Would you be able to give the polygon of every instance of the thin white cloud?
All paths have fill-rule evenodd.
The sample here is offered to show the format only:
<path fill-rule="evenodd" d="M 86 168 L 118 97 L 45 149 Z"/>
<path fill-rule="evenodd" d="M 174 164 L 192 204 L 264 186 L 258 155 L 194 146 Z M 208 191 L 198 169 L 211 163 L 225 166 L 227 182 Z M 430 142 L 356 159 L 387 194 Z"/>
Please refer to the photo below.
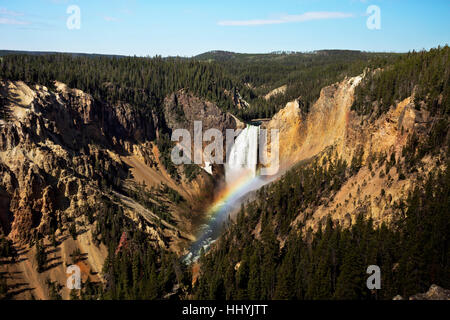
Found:
<path fill-rule="evenodd" d="M 31 23 L 27 21 L 17 20 L 16 17 L 20 17 L 25 15 L 23 13 L 9 10 L 7 8 L 1 7 L 0 8 L 0 25 L 28 25 Z"/>
<path fill-rule="evenodd" d="M 6 8 L 2 7 L 0 7 L 0 15 L 12 16 L 13 17 L 23 16 L 24 14 L 20 12 L 11 11 Z"/>
<path fill-rule="evenodd" d="M 29 25 L 30 23 L 31 22 L 24 21 L 20 21 L 13 18 L 4 18 L 0 17 L 0 24 L 7 25 Z"/>
<path fill-rule="evenodd" d="M 354 17 L 354 14 L 350 13 L 338 12 L 307 12 L 302 14 L 296 15 L 285 15 L 275 19 L 266 19 L 244 20 L 231 20 L 219 21 L 217 25 L 224 26 L 250 26 L 269 25 L 289 23 L 296 23 L 310 21 L 315 20 L 338 19 L 342 19 Z"/>
<path fill-rule="evenodd" d="M 105 16 L 104 19 L 105 21 L 112 22 L 118 21 L 118 19 L 113 17 L 107 16 Z"/>

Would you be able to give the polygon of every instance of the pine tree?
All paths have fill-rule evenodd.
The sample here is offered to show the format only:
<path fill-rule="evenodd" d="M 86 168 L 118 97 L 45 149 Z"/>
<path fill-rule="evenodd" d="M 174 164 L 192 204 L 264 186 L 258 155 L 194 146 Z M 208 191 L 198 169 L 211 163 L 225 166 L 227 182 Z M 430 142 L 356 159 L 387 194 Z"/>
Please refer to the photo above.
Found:
<path fill-rule="evenodd" d="M 35 246 L 36 254 L 35 252 L 35 257 L 37 265 L 37 269 L 39 273 L 43 272 L 47 261 L 47 255 L 43 241 L 44 240 L 37 240 Z"/>

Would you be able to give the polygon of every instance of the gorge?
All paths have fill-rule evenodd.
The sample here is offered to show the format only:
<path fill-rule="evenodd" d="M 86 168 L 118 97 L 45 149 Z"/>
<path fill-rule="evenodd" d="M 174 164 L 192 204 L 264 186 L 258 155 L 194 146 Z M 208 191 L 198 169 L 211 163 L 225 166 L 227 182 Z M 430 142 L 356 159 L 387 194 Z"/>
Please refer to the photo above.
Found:
<path fill-rule="evenodd" d="M 448 289 L 448 236 L 450 228 L 448 206 L 449 85 L 448 47 L 422 52 L 406 54 L 327 52 L 316 54 L 225 55 L 230 61 L 214 60 L 216 53 L 207 54 L 205 59 L 74 57 L 67 55 L 6 55 L 0 62 L 0 295 L 8 299 L 79 299 L 390 299 L 399 294 L 405 297 L 427 290 L 432 283 Z M 221 166 L 205 160 L 177 164 L 171 159 L 172 133 L 181 128 L 195 139 L 199 120 L 205 133 L 212 129 L 224 137 L 227 130 L 241 130 Z M 279 173 L 263 176 L 259 141 L 265 130 L 279 130 Z M 362 282 L 367 265 L 380 265 L 382 290 L 374 294 Z M 81 269 L 82 290 L 75 293 L 64 286 L 67 266 L 76 265 Z M 259 127 L 251 124 L 251 119 L 264 119 Z"/>
<path fill-rule="evenodd" d="M 234 212 L 240 207 L 243 197 L 250 192 L 255 190 L 263 185 L 263 180 L 258 175 L 257 170 L 258 162 L 259 126 L 247 125 L 239 134 L 226 157 L 225 172 L 225 186 L 218 192 L 211 206 L 206 213 L 207 223 L 203 225 L 196 240 L 190 249 L 190 251 L 186 258 L 186 261 L 196 261 L 200 255 L 202 250 L 206 251 L 212 243 L 216 240 L 229 217 Z"/>

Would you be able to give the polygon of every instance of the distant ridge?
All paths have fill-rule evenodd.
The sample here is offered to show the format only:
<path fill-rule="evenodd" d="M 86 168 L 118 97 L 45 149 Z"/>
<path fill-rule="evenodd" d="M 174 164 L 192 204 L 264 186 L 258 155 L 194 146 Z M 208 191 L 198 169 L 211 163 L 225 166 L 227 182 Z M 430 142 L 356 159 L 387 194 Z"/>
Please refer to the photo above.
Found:
<path fill-rule="evenodd" d="M 303 52 L 291 51 L 275 51 L 268 53 L 239 53 L 227 51 L 215 50 L 203 53 L 193 57 L 196 60 L 202 60 L 223 62 L 233 60 L 258 60 L 277 59 L 285 57 L 304 57 L 321 55 L 324 56 L 363 56 L 369 54 L 381 55 L 384 54 L 390 54 L 383 52 L 369 52 L 357 50 L 324 49 L 324 50 L 307 51 Z"/>
<path fill-rule="evenodd" d="M 120 58 L 124 58 L 128 56 L 120 55 L 96 54 L 82 53 L 80 53 L 60 52 L 44 51 L 32 51 L 10 50 L 0 50 L 0 56 L 13 55 L 17 54 L 22 55 L 32 55 L 39 56 L 44 55 L 65 54 L 70 55 L 76 57 L 101 57 Z"/>
<path fill-rule="evenodd" d="M 322 55 L 328 55 L 328 56 L 345 54 L 350 55 L 360 55 L 370 53 L 382 54 L 384 52 L 368 52 L 357 50 L 323 49 L 325 50 L 318 50 L 306 52 L 290 51 L 275 51 L 268 53 L 241 53 L 219 50 L 214 50 L 199 54 L 190 58 L 187 57 L 173 56 L 164 57 L 163 59 L 188 59 L 214 61 L 222 62 L 237 59 L 259 59 L 276 58 L 282 56 L 299 56 Z M 4 56 L 17 54 L 22 55 L 31 55 L 38 56 L 60 54 L 70 55 L 74 57 L 97 57 L 120 58 L 134 57 L 132 56 L 109 54 L 83 53 L 62 52 L 52 51 L 35 51 L 13 50 L 0 50 L 0 57 Z"/>

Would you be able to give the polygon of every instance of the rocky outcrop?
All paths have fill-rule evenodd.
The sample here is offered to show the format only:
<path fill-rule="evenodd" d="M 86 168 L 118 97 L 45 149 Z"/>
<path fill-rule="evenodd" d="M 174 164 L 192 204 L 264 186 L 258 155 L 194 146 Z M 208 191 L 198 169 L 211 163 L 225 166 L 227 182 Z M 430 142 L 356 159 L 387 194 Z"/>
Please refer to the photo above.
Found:
<path fill-rule="evenodd" d="M 271 121 L 262 125 L 267 129 L 278 129 L 280 132 L 280 158 L 283 166 L 287 167 L 301 160 L 309 158 L 317 154 L 328 147 L 344 141 L 348 124 L 348 117 L 353 100 L 354 90 L 356 86 L 360 83 L 362 77 L 354 77 L 333 85 L 323 88 L 319 98 L 312 107 L 308 115 L 303 116 L 299 105 L 299 101 L 294 101 L 289 103 L 273 117 Z"/>
<path fill-rule="evenodd" d="M 189 221 L 196 212 L 197 198 L 204 200 L 198 206 L 205 206 L 204 190 L 210 190 L 213 185 L 211 177 L 204 172 L 189 180 L 183 178 L 184 168 L 177 168 L 181 176 L 179 180 L 173 178 L 162 164 L 160 152 L 155 141 L 163 132 L 168 133 L 177 128 L 189 128 L 192 134 L 194 121 L 202 121 L 204 131 L 215 127 L 225 134 L 226 130 L 244 126 L 241 122 L 231 114 L 223 112 L 217 105 L 194 96 L 182 90 L 167 97 L 163 106 L 163 114 L 157 114 L 152 110 L 139 109 L 125 103 L 119 102 L 113 105 L 95 99 L 90 95 L 57 82 L 52 90 L 40 85 L 28 85 L 22 82 L 0 81 L 0 95 L 7 102 L 10 118 L 0 124 L 0 211 L 0 232 L 19 242 L 27 242 L 39 234 L 50 234 L 69 221 L 82 217 L 86 208 L 95 208 L 101 197 L 113 199 L 112 188 L 117 192 L 126 213 L 163 246 L 178 242 L 178 234 L 185 240 L 193 237 L 189 233 L 194 227 Z M 130 188 L 134 188 L 133 183 L 143 184 L 156 190 L 163 184 L 178 192 L 190 204 L 180 207 L 166 199 L 173 218 L 181 226 L 173 225 L 159 228 L 155 222 L 158 218 L 151 212 L 127 196 Z"/>
<path fill-rule="evenodd" d="M 164 116 L 168 126 L 171 130 L 182 129 L 186 129 L 190 132 L 191 138 L 191 145 L 193 153 L 194 151 L 194 121 L 201 121 L 201 127 L 204 134 L 209 129 L 217 129 L 222 133 L 224 148 L 226 145 L 226 130 L 229 129 L 234 129 L 232 130 L 243 128 L 245 125 L 234 116 L 228 112 L 224 112 L 215 104 L 196 97 L 184 90 L 180 90 L 166 98 L 164 102 Z M 203 143 L 203 148 L 206 144 L 208 143 Z"/>
<path fill-rule="evenodd" d="M 267 123 L 262 124 L 265 129 L 280 129 L 280 159 L 282 169 L 286 170 L 298 162 L 315 156 L 331 158 L 338 157 L 347 161 L 349 167 L 354 157 L 361 155 L 361 170 L 347 181 L 330 199 L 323 199 L 323 204 L 309 212 L 300 214 L 292 225 L 296 225 L 301 221 L 305 223 L 305 227 L 314 229 L 329 216 L 347 226 L 354 221 L 359 212 L 364 212 L 373 219 L 376 224 L 391 221 L 392 205 L 406 197 L 416 176 L 399 178 L 400 172 L 392 166 L 387 173 L 384 166 L 371 168 L 367 166 L 368 158 L 378 155 L 393 156 L 397 159 L 401 158 L 402 150 L 412 132 L 424 136 L 429 128 L 430 117 L 425 108 L 418 110 L 414 107 L 413 98 L 409 97 L 393 106 L 388 112 L 373 120 L 359 116 L 351 110 L 354 99 L 354 90 L 364 75 L 352 78 L 348 78 L 339 83 L 323 88 L 319 97 L 307 115 L 303 114 L 298 101 L 290 102 Z M 426 170 L 430 170 L 434 165 L 434 159 L 424 159 L 430 163 Z M 307 215 L 308 221 L 304 221 Z"/>
<path fill-rule="evenodd" d="M 223 112 L 217 105 L 211 102 L 203 100 L 192 95 L 184 90 L 180 90 L 166 98 L 164 102 L 164 115 L 168 126 L 171 130 L 180 129 L 188 129 L 193 135 L 194 121 L 201 121 L 204 132 L 212 127 L 222 132 L 225 138 L 226 133 L 226 129 L 235 129 L 239 127 L 243 127 L 243 124 L 235 117 L 232 114 Z"/>
<path fill-rule="evenodd" d="M 107 253 L 101 246 L 93 245 L 96 226 L 95 217 L 105 199 L 120 207 L 128 218 L 135 222 L 135 226 L 145 232 L 156 246 L 179 253 L 193 237 L 195 215 L 201 214 L 208 198 L 203 196 L 206 190 L 211 190 L 211 177 L 204 172 L 189 180 L 182 178 L 175 180 L 162 164 L 156 140 L 163 132 L 170 133 L 170 129 L 192 124 L 194 120 L 202 120 L 205 128 L 215 127 L 224 130 L 237 127 L 239 121 L 231 115 L 224 113 L 214 104 L 181 92 L 166 99 L 165 116 L 152 110 L 139 109 L 125 103 L 119 102 L 113 105 L 95 99 L 90 95 L 57 82 L 52 90 L 43 86 L 26 84 L 22 82 L 0 81 L 0 98 L 7 103 L 8 119 L 0 122 L 0 233 L 13 240 L 15 245 L 30 251 L 28 260 L 9 266 L 13 272 L 25 272 L 22 280 L 36 287 L 33 293 L 38 298 L 47 299 L 44 276 L 61 281 L 66 276 L 62 264 L 41 275 L 36 270 L 36 266 L 30 265 L 34 260 L 30 243 L 38 236 L 44 236 L 46 243 L 50 245 L 49 236 L 55 236 L 62 241 L 60 247 L 70 246 L 70 250 L 78 249 L 89 254 L 85 262 L 92 271 L 100 272 Z M 131 195 L 144 185 L 145 192 L 155 197 L 155 203 L 162 206 L 170 221 L 162 220 L 149 205 L 145 205 Z M 181 195 L 186 202 L 174 202 L 160 189 L 164 184 Z M 74 242 L 68 234 L 68 226 L 75 223 L 85 232 Z M 186 116 L 183 121 L 173 117 L 173 110 L 181 107 Z M 94 223 L 90 222 L 85 212 L 93 212 Z"/>
<path fill-rule="evenodd" d="M 56 229 L 59 224 L 67 219 L 77 218 L 85 207 L 94 207 L 100 197 L 107 195 L 111 186 L 118 188 L 132 175 L 129 169 L 135 164 L 123 160 L 127 157 L 136 157 L 140 171 L 154 171 L 147 186 L 158 185 L 162 182 L 190 198 L 202 192 L 202 182 L 194 180 L 191 186 L 173 181 L 159 162 L 159 153 L 153 141 L 167 128 L 164 118 L 159 116 L 152 110 L 143 110 L 121 102 L 114 105 L 95 100 L 92 96 L 76 89 L 68 88 L 65 84 L 56 82 L 54 92 L 40 85 L 31 86 L 22 82 L 0 81 L 0 94 L 6 99 L 10 117 L 8 121 L 1 124 L 0 135 L 0 231 L 17 241 L 29 241 L 36 233 L 47 234 Z M 193 120 L 202 120 L 205 127 L 236 128 L 237 120 L 229 114 L 225 114 L 215 105 L 181 92 L 166 100 L 167 122 L 172 128 L 183 127 L 186 123 L 172 117 L 173 108 L 183 107 L 187 123 L 193 124 Z"/>
<path fill-rule="evenodd" d="M 414 295 L 410 297 L 409 296 L 409 300 L 450 300 L 450 290 L 447 290 L 440 287 L 434 284 L 433 284 L 427 292 Z M 405 300 L 402 296 L 398 295 L 393 298 L 393 300 Z"/>
<path fill-rule="evenodd" d="M 69 89 L 61 84 L 57 84 L 57 93 L 52 93 L 42 86 L 31 87 L 21 82 L 11 82 L 7 81 L 0 84 L 7 95 L 11 119 L 0 128 L 0 198 L 3 204 L 0 214 L 2 232 L 17 240 L 29 240 L 37 233 L 46 234 L 56 229 L 57 221 L 62 221 L 67 216 L 76 216 L 80 208 L 86 205 L 94 205 L 97 199 L 103 193 L 98 189 L 102 179 L 108 180 L 115 176 L 118 178 L 126 176 L 127 167 L 108 156 L 107 152 L 97 146 L 114 146 L 112 133 L 117 130 L 127 131 L 125 127 L 119 127 L 120 119 L 110 107 L 99 106 L 90 96 L 79 91 Z M 104 128 L 98 121 L 101 117 L 111 119 L 112 125 Z"/>
<path fill-rule="evenodd" d="M 65 105 L 68 105 L 70 110 L 70 118 L 78 120 L 75 122 L 81 125 L 93 126 L 101 130 L 104 136 L 114 137 L 122 141 L 131 140 L 139 142 L 150 140 L 154 140 L 159 134 L 160 130 L 165 128 L 153 110 L 145 110 L 134 107 L 126 103 L 119 102 L 113 105 L 107 104 L 100 101 L 96 101 L 88 94 L 76 89 L 70 89 L 64 84 L 56 82 L 57 93 L 57 99 Z"/>
<path fill-rule="evenodd" d="M 271 91 L 267 94 L 264 97 L 265 100 L 269 100 L 273 97 L 286 93 L 287 89 L 287 85 L 284 85 Z"/>
<path fill-rule="evenodd" d="M 244 100 L 240 93 L 238 89 L 235 89 L 233 96 L 233 102 L 235 106 L 239 109 L 247 109 L 251 106 L 250 105 L 246 100 Z"/>

